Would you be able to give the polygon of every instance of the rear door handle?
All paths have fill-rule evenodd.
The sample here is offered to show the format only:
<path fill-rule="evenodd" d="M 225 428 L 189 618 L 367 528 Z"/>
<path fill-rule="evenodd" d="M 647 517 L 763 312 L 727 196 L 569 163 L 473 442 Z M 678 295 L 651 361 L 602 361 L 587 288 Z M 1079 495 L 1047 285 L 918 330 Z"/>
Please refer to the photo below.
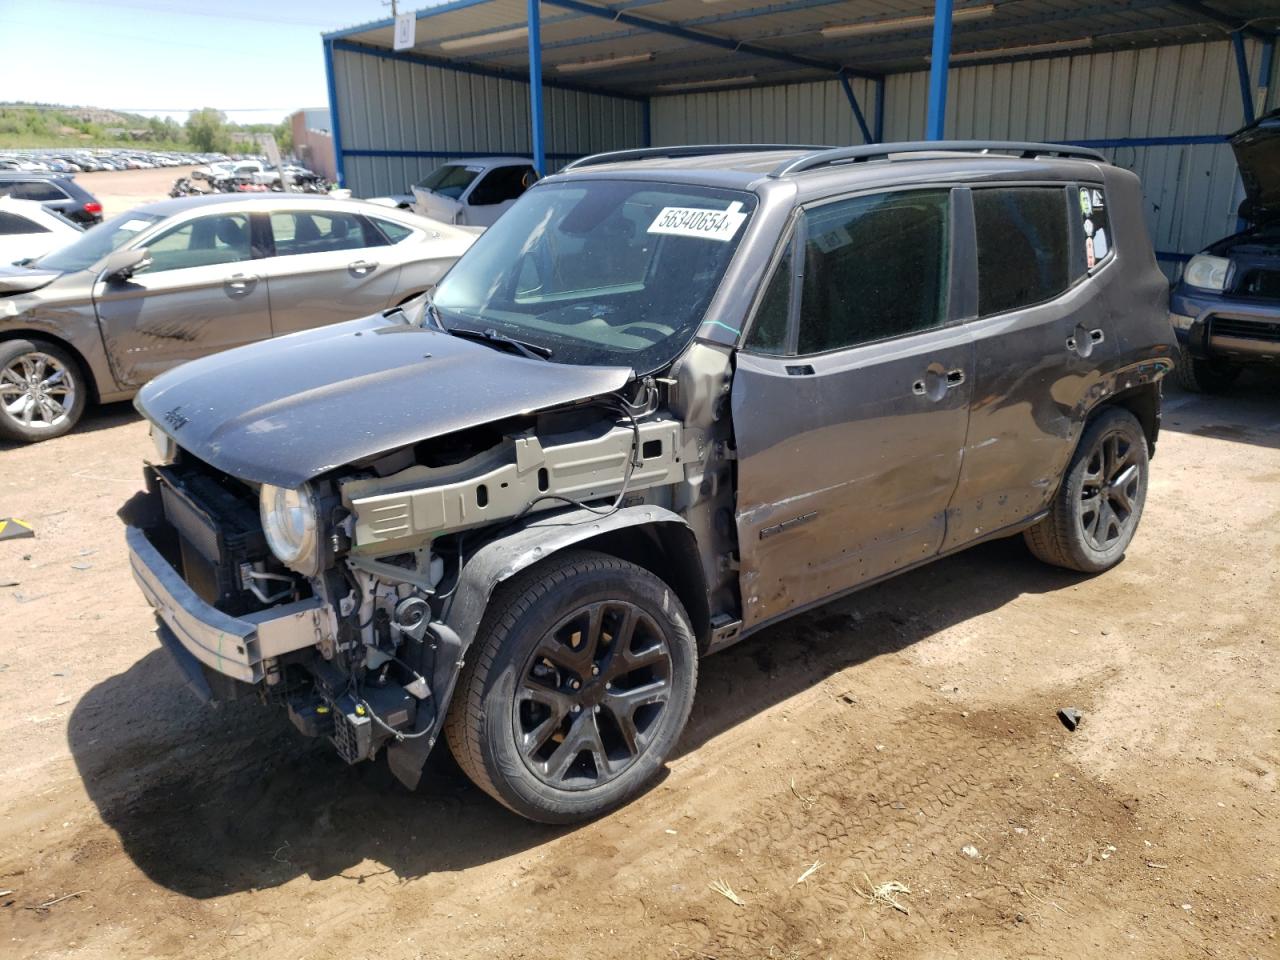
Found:
<path fill-rule="evenodd" d="M 1075 352 L 1083 356 L 1087 357 L 1094 346 L 1102 344 L 1105 340 L 1105 331 L 1099 327 L 1087 331 L 1088 344 L 1081 344 L 1081 336 L 1075 335 L 1068 337 L 1066 341 L 1066 347 L 1068 351 Z M 1081 330 L 1080 334 L 1085 336 L 1085 331 Z"/>
<path fill-rule="evenodd" d="M 957 368 L 947 372 L 946 379 L 947 390 L 962 385 L 965 381 L 965 374 L 963 370 Z"/>
<path fill-rule="evenodd" d="M 362 276 L 374 270 L 378 265 L 377 263 L 365 260 L 358 260 L 349 264 L 349 270 L 357 275 Z"/>

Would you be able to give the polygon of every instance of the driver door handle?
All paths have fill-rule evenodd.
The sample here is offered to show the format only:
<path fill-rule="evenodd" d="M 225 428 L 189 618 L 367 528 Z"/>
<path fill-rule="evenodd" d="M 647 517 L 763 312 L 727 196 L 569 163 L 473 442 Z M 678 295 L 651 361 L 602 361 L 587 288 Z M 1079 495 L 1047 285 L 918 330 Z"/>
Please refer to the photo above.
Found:
<path fill-rule="evenodd" d="M 236 272 L 223 282 L 229 291 L 233 293 L 244 293 L 249 291 L 258 281 L 258 277 Z"/>

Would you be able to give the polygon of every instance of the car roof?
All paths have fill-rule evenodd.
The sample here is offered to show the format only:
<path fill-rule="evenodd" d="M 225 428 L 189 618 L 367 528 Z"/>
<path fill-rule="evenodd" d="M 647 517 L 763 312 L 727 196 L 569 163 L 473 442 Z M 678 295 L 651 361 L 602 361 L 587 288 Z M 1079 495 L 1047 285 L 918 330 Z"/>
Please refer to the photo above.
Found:
<path fill-rule="evenodd" d="M 469 158 L 451 159 L 442 165 L 465 166 L 471 166 L 480 165 L 488 167 L 494 167 L 512 165 L 532 165 L 532 161 L 529 157 L 507 156 L 493 156 L 485 157 L 479 156 Z"/>
<path fill-rule="evenodd" d="M 977 145 L 963 149 L 946 142 L 923 150 L 919 144 L 890 144 L 860 148 L 839 148 L 853 157 L 839 160 L 833 148 L 799 147 L 752 147 L 679 156 L 681 148 L 672 149 L 672 155 L 643 156 L 644 151 L 620 151 L 615 161 L 607 154 L 547 178 L 544 183 L 589 177 L 656 180 L 756 192 L 778 189 L 794 190 L 800 202 L 835 191 L 901 184 L 923 185 L 932 182 L 980 182 L 986 180 L 1045 180 L 1066 182 L 1083 177 L 1096 181 L 1104 161 L 1097 153 L 1081 148 L 1060 147 L 1062 152 L 1075 152 L 1074 156 L 1022 155 L 1033 151 L 980 152 Z M 1039 146 L 1058 149 L 1057 145 L 1001 145 L 1002 149 Z M 824 152 L 834 158 L 830 161 L 818 161 Z M 796 170 L 786 171 L 787 165 L 801 165 Z"/>
<path fill-rule="evenodd" d="M 342 199 L 320 194 L 287 193 L 280 191 L 264 191 L 252 193 L 218 193 L 174 198 L 157 201 L 133 208 L 130 212 L 151 214 L 164 217 L 168 217 L 202 207 L 240 207 L 246 209 L 264 206 L 278 208 L 293 206 L 316 208 L 331 207 L 335 209 L 348 209 L 357 208 L 366 213 L 388 212 L 388 208 L 371 205 L 357 199 Z"/>

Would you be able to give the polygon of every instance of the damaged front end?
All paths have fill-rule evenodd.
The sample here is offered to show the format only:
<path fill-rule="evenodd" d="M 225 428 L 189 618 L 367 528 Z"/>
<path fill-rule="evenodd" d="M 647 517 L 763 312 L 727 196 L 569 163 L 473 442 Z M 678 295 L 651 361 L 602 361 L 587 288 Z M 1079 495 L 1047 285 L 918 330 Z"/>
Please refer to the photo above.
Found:
<path fill-rule="evenodd" d="M 690 506 L 706 501 L 694 514 L 710 518 L 710 501 L 724 498 L 729 485 L 708 478 L 728 470 L 707 430 L 690 430 L 669 406 L 679 386 L 647 379 L 620 392 L 466 429 L 373 455 L 290 489 L 237 478 L 175 446 L 156 426 L 164 463 L 146 467 L 147 489 L 123 510 L 134 576 L 158 614 L 160 636 L 196 692 L 209 701 L 252 696 L 283 707 L 302 734 L 329 739 L 348 764 L 370 759 L 386 746 L 392 770 L 411 787 L 417 784 L 425 758 L 440 736 L 449 701 L 492 585 L 565 543 L 637 523 L 685 523 Z M 728 373 L 721 351 L 697 347 L 710 356 L 683 394 L 702 405 Z"/>

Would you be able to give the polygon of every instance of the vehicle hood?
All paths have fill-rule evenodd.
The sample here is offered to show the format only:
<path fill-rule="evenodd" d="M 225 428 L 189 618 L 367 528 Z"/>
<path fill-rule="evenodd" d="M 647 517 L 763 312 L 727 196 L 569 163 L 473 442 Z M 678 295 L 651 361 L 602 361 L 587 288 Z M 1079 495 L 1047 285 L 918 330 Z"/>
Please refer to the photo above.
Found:
<path fill-rule="evenodd" d="M 1280 219 L 1280 110 L 1275 110 L 1237 132 L 1231 140 L 1247 198 L 1247 209 L 1242 209 L 1241 216 L 1256 223 Z"/>
<path fill-rule="evenodd" d="M 48 285 L 62 275 L 62 271 L 36 269 L 16 266 L 0 266 L 0 297 L 37 290 Z"/>
<path fill-rule="evenodd" d="M 397 448 L 516 415 L 586 399 L 622 388 L 633 375 L 628 368 L 576 366 L 526 358 L 431 329 L 408 324 L 394 316 L 373 316 L 250 345 L 187 363 L 152 380 L 138 395 L 134 405 L 187 451 L 227 473 L 248 481 L 292 487 L 335 468 Z"/>

